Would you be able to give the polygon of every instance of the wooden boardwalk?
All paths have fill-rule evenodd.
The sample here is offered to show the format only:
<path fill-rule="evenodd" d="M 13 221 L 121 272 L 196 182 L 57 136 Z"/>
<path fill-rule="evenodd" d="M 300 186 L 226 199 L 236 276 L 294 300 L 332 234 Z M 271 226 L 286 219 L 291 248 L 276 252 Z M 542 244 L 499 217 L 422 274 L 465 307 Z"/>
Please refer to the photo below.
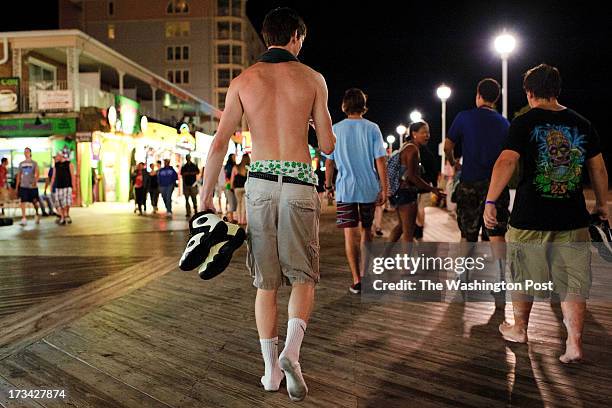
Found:
<path fill-rule="evenodd" d="M 94 238 L 83 231 L 74 244 L 117 263 L 116 256 L 133 255 L 139 241 L 146 242 L 158 263 L 137 268 L 141 260 L 102 279 L 129 276 L 128 270 L 143 275 L 142 268 L 154 274 L 144 283 L 135 275 L 132 284 L 119 294 L 100 296 L 99 303 L 63 320 L 39 338 L 34 335 L 0 360 L 0 407 L 295 407 L 283 389 L 277 393 L 265 393 L 258 385 L 263 370 L 253 312 L 254 291 L 244 266 L 244 248 L 237 252 L 228 271 L 211 281 L 201 281 L 196 274 L 179 271 L 175 265 L 186 237 L 183 231 L 156 232 L 139 219 L 137 225 L 123 226 L 123 233 Z M 612 390 L 608 384 L 612 374 L 612 304 L 590 303 L 584 338 L 586 363 L 566 367 L 557 361 L 564 337 L 559 306 L 542 303 L 534 305 L 529 345 L 508 345 L 498 335 L 497 326 L 505 316 L 490 303 L 370 303 L 348 293 L 349 275 L 340 231 L 334 228 L 332 211 L 323 214 L 321 233 L 321 262 L 322 280 L 316 295 L 317 301 L 301 352 L 302 368 L 311 393 L 300 406 L 313 407 L 603 407 L 612 406 Z M 428 212 L 426 240 L 449 241 L 458 239 L 456 227 L 448 213 L 433 209 Z M 66 400 L 8 400 L 9 389 L 66 389 Z M 280 332 L 284 341 L 288 289 L 281 291 Z M 59 307 L 75 290 L 39 303 L 37 314 L 41 314 L 52 301 Z M 24 249 L 12 242 L 11 252 L 0 255 L 0 262 L 6 262 L 5 256 L 23 256 Z M 81 291 L 101 286 L 100 280 L 81 285 Z M 386 229 L 393 223 L 392 214 L 385 214 Z M 58 250 L 54 247 L 39 256 L 44 258 Z M 30 309 L 19 312 L 25 317 Z"/>

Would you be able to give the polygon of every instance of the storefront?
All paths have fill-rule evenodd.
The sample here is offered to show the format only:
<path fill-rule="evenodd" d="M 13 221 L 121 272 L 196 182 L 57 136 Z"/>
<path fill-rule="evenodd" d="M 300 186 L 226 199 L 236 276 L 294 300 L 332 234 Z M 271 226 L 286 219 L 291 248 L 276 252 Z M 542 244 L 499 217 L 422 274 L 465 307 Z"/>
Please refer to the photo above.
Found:
<path fill-rule="evenodd" d="M 75 135 L 76 131 L 76 118 L 42 118 L 22 118 L 0 119 L 0 157 L 6 157 L 9 161 L 9 181 L 14 182 L 18 169 L 19 163 L 24 160 L 24 148 L 29 147 L 32 151 L 32 159 L 38 163 L 40 173 L 39 186 L 42 194 L 44 187 L 44 181 L 53 162 L 53 156 L 59 152 L 70 158 L 77 169 L 77 159 Z"/>

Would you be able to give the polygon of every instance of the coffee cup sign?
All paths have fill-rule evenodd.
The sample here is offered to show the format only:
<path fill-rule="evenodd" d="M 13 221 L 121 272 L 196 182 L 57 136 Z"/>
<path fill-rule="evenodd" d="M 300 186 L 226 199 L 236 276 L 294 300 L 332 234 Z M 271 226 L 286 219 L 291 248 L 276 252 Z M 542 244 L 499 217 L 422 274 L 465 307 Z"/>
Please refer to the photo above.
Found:
<path fill-rule="evenodd" d="M 17 112 L 19 107 L 19 78 L 0 78 L 0 113 Z"/>

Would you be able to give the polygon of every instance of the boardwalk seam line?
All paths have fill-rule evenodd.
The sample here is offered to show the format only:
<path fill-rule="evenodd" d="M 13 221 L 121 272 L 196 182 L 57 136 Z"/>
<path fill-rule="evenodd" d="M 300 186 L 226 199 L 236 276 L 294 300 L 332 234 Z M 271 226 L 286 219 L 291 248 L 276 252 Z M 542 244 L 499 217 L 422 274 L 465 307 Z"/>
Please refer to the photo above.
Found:
<path fill-rule="evenodd" d="M 177 408 L 165 402 L 160 400 L 153 396 L 139 389 L 112 375 L 80 358 L 57 346 L 51 343 L 46 339 L 41 339 L 44 343 L 64 354 L 93 369 L 115 380 L 136 391 L 170 408 Z"/>
<path fill-rule="evenodd" d="M 0 362 L 19 351 L 42 339 L 56 330 L 71 322 L 76 320 L 118 298 L 123 297 L 171 271 L 174 267 L 175 262 L 173 258 L 166 257 L 156 260 L 147 260 L 128 267 L 117 273 L 86 284 L 69 291 L 54 299 L 35 305 L 29 309 L 9 316 L 5 319 L 0 319 L 0 329 L 6 329 L 13 334 L 17 330 L 25 330 L 33 324 L 38 327 L 37 322 L 45 315 L 50 315 L 62 309 L 86 310 L 78 315 L 58 317 L 52 324 L 39 330 L 29 331 L 19 337 L 4 336 L 0 333 Z M 115 290 L 115 292 L 104 299 L 93 302 L 83 309 L 83 304 L 79 307 L 78 302 L 87 302 L 93 294 L 99 294 Z M 141 269 L 143 265 L 147 265 L 156 262 L 158 271 L 154 273 L 125 273 Z"/>

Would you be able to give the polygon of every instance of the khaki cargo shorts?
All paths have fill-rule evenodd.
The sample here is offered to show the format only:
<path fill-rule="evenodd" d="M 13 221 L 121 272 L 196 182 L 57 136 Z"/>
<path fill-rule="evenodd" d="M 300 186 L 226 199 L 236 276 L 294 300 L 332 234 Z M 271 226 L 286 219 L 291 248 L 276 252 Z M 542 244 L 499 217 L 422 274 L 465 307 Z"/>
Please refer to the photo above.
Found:
<path fill-rule="evenodd" d="M 253 178 L 248 178 L 245 186 L 246 194 L 246 208 L 248 224 L 247 235 L 247 267 L 254 280 L 253 285 L 259 289 L 272 290 L 284 285 L 292 285 L 296 283 L 304 283 L 315 284 L 319 282 L 319 232 L 320 200 L 315 187 Z"/>
<path fill-rule="evenodd" d="M 510 282 L 525 284 L 528 280 L 539 283 L 553 282 L 553 291 L 563 297 L 568 294 L 579 295 L 587 299 L 592 284 L 591 267 L 590 237 L 587 228 L 564 231 L 546 231 L 524 230 L 510 227 L 506 235 L 507 247 L 507 263 Z M 549 296 L 548 292 L 540 291 L 535 288 L 527 290 L 516 291 L 527 295 L 545 298 Z"/>

